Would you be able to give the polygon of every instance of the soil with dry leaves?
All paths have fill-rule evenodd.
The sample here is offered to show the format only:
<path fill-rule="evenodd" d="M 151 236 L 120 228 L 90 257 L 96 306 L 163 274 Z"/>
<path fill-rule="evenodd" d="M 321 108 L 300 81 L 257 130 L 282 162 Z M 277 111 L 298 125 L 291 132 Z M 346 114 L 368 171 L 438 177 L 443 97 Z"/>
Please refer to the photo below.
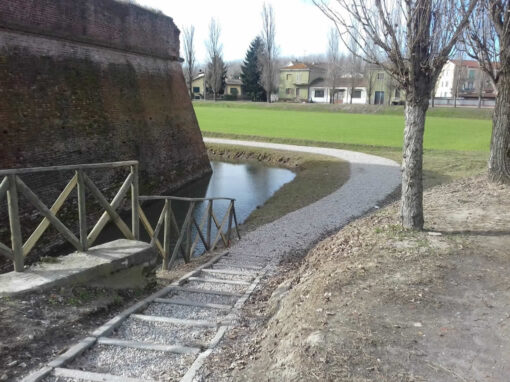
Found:
<path fill-rule="evenodd" d="M 488 184 L 485 175 L 430 189 L 425 196 L 426 230 L 422 232 L 403 231 L 399 225 L 397 203 L 352 223 L 333 236 L 321 242 L 304 259 L 288 261 L 281 265 L 281 273 L 265 281 L 264 288 L 253 295 L 245 307 L 242 325 L 228 333 L 224 342 L 207 362 L 200 374 L 203 381 L 415 381 L 510 381 L 510 229 L 510 187 Z"/>

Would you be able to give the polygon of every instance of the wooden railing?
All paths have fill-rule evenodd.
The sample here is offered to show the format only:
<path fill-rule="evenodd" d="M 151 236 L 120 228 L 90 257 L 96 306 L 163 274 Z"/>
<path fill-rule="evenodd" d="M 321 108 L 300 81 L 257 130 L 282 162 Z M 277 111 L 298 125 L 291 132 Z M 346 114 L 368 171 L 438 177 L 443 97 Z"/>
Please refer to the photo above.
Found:
<path fill-rule="evenodd" d="M 91 247 L 110 220 L 118 227 L 125 238 L 132 240 L 140 240 L 140 220 L 148 233 L 152 244 L 157 248 L 163 259 L 163 268 L 168 269 L 175 261 L 180 251 L 185 261 L 189 262 L 200 239 L 207 252 L 216 249 L 220 241 L 227 247 L 230 243 L 233 222 L 239 239 L 240 238 L 235 210 L 235 200 L 228 198 L 187 198 L 167 196 L 139 196 L 138 161 L 125 161 L 106 163 L 0 170 L 0 201 L 6 196 L 11 237 L 11 247 L 0 242 L 0 254 L 13 261 L 15 271 L 23 272 L 25 259 L 47 229 L 52 226 L 72 245 L 79 251 L 85 252 Z M 51 207 L 46 206 L 41 200 L 21 179 L 20 175 L 64 171 L 73 171 L 74 175 Z M 114 198 L 110 203 L 86 173 L 87 171 L 119 168 L 128 167 L 130 171 Z M 18 201 L 20 192 L 42 215 L 43 219 L 27 240 L 23 242 Z M 56 215 L 69 197 L 74 188 L 77 188 L 79 231 L 78 238 Z M 87 189 L 97 200 L 104 212 L 92 229 L 88 230 L 86 215 L 87 211 L 86 194 Z M 154 230 L 140 205 L 141 200 L 147 201 L 164 200 L 164 207 Z M 130 188 L 131 192 L 131 228 L 126 224 L 117 211 Z M 171 205 L 172 201 L 179 201 L 189 203 L 186 216 L 180 228 Z M 213 210 L 213 202 L 219 200 L 228 200 L 228 207 L 220 223 Z M 207 202 L 207 207 L 202 217 L 197 221 L 194 215 L 196 205 L 201 202 Z M 172 230 L 177 238 L 170 255 Z M 157 239 L 163 227 L 163 244 Z M 213 230 L 217 231 L 212 239 Z"/>
<path fill-rule="evenodd" d="M 107 223 L 111 220 L 115 223 L 125 237 L 129 239 L 139 239 L 138 194 L 138 161 L 125 161 L 121 162 L 44 167 L 17 169 L 0 170 L 0 177 L 4 177 L 0 185 L 0 202 L 6 194 L 11 238 L 11 248 L 0 242 L 0 253 L 13 261 L 15 271 L 24 272 L 24 260 L 50 225 L 57 229 L 64 238 L 79 251 L 85 252 L 92 246 Z M 51 207 L 47 207 L 40 199 L 23 181 L 20 177 L 22 175 L 65 171 L 73 171 L 74 175 Z M 103 194 L 86 173 L 87 171 L 119 168 L 126 167 L 130 168 L 130 172 L 111 203 L 107 201 Z M 23 244 L 19 211 L 19 192 L 39 211 L 44 218 L 27 240 Z M 56 216 L 75 187 L 77 187 L 78 203 L 79 238 Z M 86 214 L 87 208 L 85 192 L 87 188 L 105 211 L 92 229 L 88 233 Z M 122 201 L 129 189 L 131 188 L 132 220 L 130 229 L 122 219 L 117 211 Z"/>
<path fill-rule="evenodd" d="M 139 213 L 142 223 L 151 239 L 151 244 L 158 249 L 163 259 L 163 269 L 169 269 L 175 261 L 179 252 L 181 252 L 185 262 L 189 262 L 196 249 L 197 244 L 201 241 L 206 251 L 212 251 L 216 249 L 220 240 L 226 248 L 230 245 L 233 222 L 239 240 L 240 237 L 235 209 L 235 199 L 229 198 L 188 198 L 169 196 L 139 196 L 140 201 L 159 201 L 164 200 L 164 205 L 156 226 L 154 230 L 141 208 L 139 208 Z M 187 212 L 182 226 L 179 228 L 172 206 L 172 201 L 188 202 Z M 220 222 L 214 213 L 213 202 L 221 200 L 228 201 L 228 206 Z M 197 203 L 208 203 L 202 215 L 198 220 L 195 216 L 195 208 Z M 171 233 L 173 229 L 177 238 L 173 249 L 171 249 Z M 161 229 L 163 229 L 163 245 L 159 239 Z M 213 223 L 216 228 L 213 239 Z"/>

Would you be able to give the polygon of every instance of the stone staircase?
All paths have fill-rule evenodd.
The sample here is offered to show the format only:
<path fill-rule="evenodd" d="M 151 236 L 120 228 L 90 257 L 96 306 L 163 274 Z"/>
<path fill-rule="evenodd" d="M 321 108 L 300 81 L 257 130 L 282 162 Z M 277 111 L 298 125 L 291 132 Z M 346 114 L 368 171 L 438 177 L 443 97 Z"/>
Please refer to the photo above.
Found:
<path fill-rule="evenodd" d="M 88 337 L 73 346 L 66 352 L 35 373 L 25 378 L 24 382 L 89 381 L 192 381 L 206 358 L 218 344 L 227 330 L 236 324 L 240 309 L 268 269 L 269 259 L 249 255 L 231 257 L 226 251 L 174 283 L 124 311 L 96 330 Z"/>

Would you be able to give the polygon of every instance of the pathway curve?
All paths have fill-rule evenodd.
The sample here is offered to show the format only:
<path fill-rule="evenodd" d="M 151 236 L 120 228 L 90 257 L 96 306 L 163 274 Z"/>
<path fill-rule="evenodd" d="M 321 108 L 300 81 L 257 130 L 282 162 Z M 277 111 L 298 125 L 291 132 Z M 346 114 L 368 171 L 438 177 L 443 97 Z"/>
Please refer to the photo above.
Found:
<path fill-rule="evenodd" d="M 354 218 L 362 215 L 371 209 L 395 190 L 400 183 L 400 169 L 397 163 L 388 159 L 358 152 L 329 148 L 289 145 L 264 142 L 246 141 L 212 138 L 204 138 L 205 143 L 211 143 L 253 147 L 309 153 L 331 156 L 346 161 L 350 163 L 350 178 L 341 188 L 329 195 L 305 207 L 290 213 L 243 236 L 243 239 L 230 251 L 236 254 L 250 253 L 266 255 L 277 263 L 286 252 L 306 249 L 318 240 L 325 234 L 340 228 Z"/>
<path fill-rule="evenodd" d="M 171 381 L 192 382 L 206 358 L 218 344 L 227 330 L 237 324 L 242 306 L 259 283 L 263 276 L 274 270 L 285 254 L 306 249 L 330 232 L 340 228 L 352 219 L 365 213 L 395 190 L 400 181 L 399 166 L 393 161 L 375 156 L 349 151 L 335 149 L 220 139 L 206 138 L 206 142 L 322 154 L 348 161 L 351 167 L 350 178 L 340 189 L 314 203 L 286 215 L 247 234 L 227 252 L 220 254 L 184 277 L 129 308 L 103 325 L 39 371 L 27 377 L 25 381 Z"/>

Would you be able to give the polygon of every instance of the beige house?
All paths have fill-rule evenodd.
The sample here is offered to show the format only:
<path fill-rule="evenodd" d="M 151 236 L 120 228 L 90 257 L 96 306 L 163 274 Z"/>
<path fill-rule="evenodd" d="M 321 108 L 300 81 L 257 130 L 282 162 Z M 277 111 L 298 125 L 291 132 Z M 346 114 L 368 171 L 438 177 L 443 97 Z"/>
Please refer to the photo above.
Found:
<path fill-rule="evenodd" d="M 201 72 L 193 79 L 192 84 L 192 92 L 193 94 L 192 99 L 204 99 L 205 97 L 205 88 L 206 90 L 205 81 L 205 73 Z"/>
<path fill-rule="evenodd" d="M 291 64 L 280 69 L 279 92 L 279 99 L 285 101 L 308 101 L 308 90 L 310 79 L 311 66 L 304 63 L 291 63 Z"/>
<path fill-rule="evenodd" d="M 243 86 L 242 80 L 238 79 L 228 79 L 228 77 L 225 81 L 226 87 L 225 85 L 225 90 L 224 95 L 227 96 L 236 97 L 240 97 L 243 95 L 242 88 L 242 84 Z"/>

